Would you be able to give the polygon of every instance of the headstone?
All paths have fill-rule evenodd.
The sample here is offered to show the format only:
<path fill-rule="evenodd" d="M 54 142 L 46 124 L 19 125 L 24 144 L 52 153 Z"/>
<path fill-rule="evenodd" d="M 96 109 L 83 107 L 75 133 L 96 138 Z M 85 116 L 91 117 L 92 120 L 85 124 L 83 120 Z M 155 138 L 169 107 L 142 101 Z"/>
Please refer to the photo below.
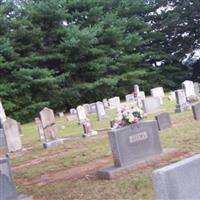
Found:
<path fill-rule="evenodd" d="M 200 84 L 198 82 L 194 82 L 195 95 L 196 93 L 197 95 L 200 91 Z"/>
<path fill-rule="evenodd" d="M 85 120 L 83 124 L 84 133 L 83 136 L 86 137 L 97 135 L 97 131 L 94 131 L 91 124 L 89 120 Z"/>
<path fill-rule="evenodd" d="M 164 92 L 163 87 L 159 87 L 151 89 L 151 96 L 155 97 L 159 97 L 161 105 L 163 104 L 163 98 L 165 97 L 165 93 Z"/>
<path fill-rule="evenodd" d="M 140 90 L 139 91 L 139 87 L 136 83 L 136 85 L 134 85 L 134 93 L 136 97 L 139 96 Z"/>
<path fill-rule="evenodd" d="M 187 80 L 182 83 L 182 87 L 184 90 L 186 97 L 187 101 L 189 102 L 193 102 L 198 100 L 198 99 L 195 93 L 194 85 L 192 81 Z"/>
<path fill-rule="evenodd" d="M 57 133 L 55 119 L 53 110 L 48 108 L 45 108 L 41 111 L 39 112 L 42 125 L 44 132 L 45 140 L 48 141 L 55 140 L 56 138 Z"/>
<path fill-rule="evenodd" d="M 70 111 L 71 116 L 72 115 L 76 115 L 77 113 L 76 109 L 75 108 L 71 108 Z"/>
<path fill-rule="evenodd" d="M 116 96 L 118 97 L 114 97 L 115 107 L 115 108 L 117 111 L 118 112 L 122 111 L 121 110 L 120 99 L 120 97 Z"/>
<path fill-rule="evenodd" d="M 107 109 L 109 108 L 109 104 L 107 99 L 105 98 L 104 97 L 103 102 L 104 108 Z"/>
<path fill-rule="evenodd" d="M 79 124 L 83 124 L 84 122 L 87 118 L 84 107 L 82 106 L 78 106 L 77 109 L 77 115 L 79 123 Z"/>
<path fill-rule="evenodd" d="M 83 106 L 85 110 L 85 112 L 86 114 L 90 113 L 90 105 L 88 104 L 83 104 Z"/>
<path fill-rule="evenodd" d="M 0 116 L 2 123 L 6 120 L 6 116 L 2 103 L 0 99 Z"/>
<path fill-rule="evenodd" d="M 59 112 L 59 117 L 62 118 L 64 117 L 64 113 L 63 112 Z"/>
<path fill-rule="evenodd" d="M 135 165 L 140 161 L 152 156 L 158 155 L 162 153 L 162 147 L 161 149 L 159 134 L 157 126 L 156 121 L 146 121 L 148 122 L 143 122 L 127 126 L 117 129 L 112 129 L 108 132 L 114 163 L 114 167 L 105 168 L 98 171 L 97 174 L 100 177 L 109 177 L 121 168 L 126 168 L 126 166 Z"/>
<path fill-rule="evenodd" d="M 97 117 L 97 118 L 100 122 L 100 120 L 105 119 L 106 115 L 106 114 L 103 103 L 99 101 L 96 103 Z"/>
<path fill-rule="evenodd" d="M 6 142 L 6 139 L 3 128 L 0 128 L 0 149 L 2 148 L 7 148 L 7 142 Z M 1 151 L 1 150 L 0 151 Z"/>
<path fill-rule="evenodd" d="M 43 141 L 45 139 L 44 132 L 40 118 L 36 117 L 38 118 L 35 118 L 35 123 L 37 127 L 39 138 L 40 141 Z"/>
<path fill-rule="evenodd" d="M 145 98 L 144 100 L 142 100 L 144 111 L 147 113 L 151 113 L 160 112 L 161 108 L 160 99 L 159 97 L 149 97 Z"/>
<path fill-rule="evenodd" d="M 96 103 L 92 103 L 90 104 L 89 105 L 89 109 L 90 109 L 89 113 L 96 113 Z"/>
<path fill-rule="evenodd" d="M 140 91 L 139 94 L 139 95 L 141 98 L 141 100 L 143 100 L 147 97 L 145 97 L 145 92 L 144 91 Z"/>
<path fill-rule="evenodd" d="M 175 112 L 181 112 L 185 111 L 189 109 L 189 106 L 186 99 L 185 93 L 183 89 L 180 89 L 175 91 L 176 99 L 176 105 Z"/>
<path fill-rule="evenodd" d="M 0 158 L 0 187 L 0 200 L 32 200 L 32 197 L 30 197 L 22 195 L 18 196 L 16 190 L 16 188 L 12 174 L 9 162 L 9 158 L 3 157 L 5 158 Z"/>
<path fill-rule="evenodd" d="M 194 156 L 175 163 L 154 171 L 152 176 L 153 182 L 154 191 L 155 191 L 156 200 L 196 200 L 200 199 L 200 174 L 199 170 L 200 162 L 200 154 Z"/>
<path fill-rule="evenodd" d="M 8 151 L 10 152 L 14 152 L 22 149 L 22 144 L 20 134 L 19 126 L 18 122 L 13 119 L 9 118 L 8 118 L 4 121 L 3 125 L 5 134 L 8 147 Z"/>
<path fill-rule="evenodd" d="M 115 99 L 113 98 L 109 98 L 108 100 L 110 108 L 111 109 L 115 109 Z"/>
<path fill-rule="evenodd" d="M 194 119 L 196 120 L 200 120 L 200 103 L 196 103 L 198 104 L 192 105 L 192 110 Z"/>
<path fill-rule="evenodd" d="M 170 115 L 170 114 L 166 112 L 162 112 L 164 113 L 161 113 L 156 116 L 155 115 L 156 122 L 157 120 L 158 129 L 161 130 L 169 128 L 173 127 L 172 126 Z"/>
<path fill-rule="evenodd" d="M 174 91 L 171 91 L 170 93 L 169 91 L 168 100 L 173 101 L 177 100 L 176 99 L 176 96 Z"/>
<path fill-rule="evenodd" d="M 135 98 L 133 94 L 128 94 L 125 96 L 126 102 L 130 102 L 135 101 Z"/>

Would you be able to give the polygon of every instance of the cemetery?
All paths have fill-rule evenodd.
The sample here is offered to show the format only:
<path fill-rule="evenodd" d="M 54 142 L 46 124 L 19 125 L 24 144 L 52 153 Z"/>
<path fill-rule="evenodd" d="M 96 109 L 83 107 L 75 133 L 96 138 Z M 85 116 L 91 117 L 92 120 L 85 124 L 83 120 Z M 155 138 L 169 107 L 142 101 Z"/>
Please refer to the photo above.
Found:
<path fill-rule="evenodd" d="M 7 117 L 1 102 L 1 114 L 4 118 L 0 135 L 1 141 L 1 148 L 7 146 L 7 151 L 9 156 L 8 160 L 2 160 L 1 169 L 8 168 L 9 179 L 12 180 L 13 195 L 20 194 L 19 198 L 26 199 L 33 199 L 37 200 L 46 199 L 123 199 L 127 198 L 142 199 L 178 199 L 186 197 L 188 193 L 199 190 L 195 185 L 200 183 L 191 180 L 191 183 L 194 188 L 189 187 L 190 183 L 182 185 L 183 179 L 192 179 L 196 176 L 199 176 L 197 166 L 199 159 L 198 154 L 200 150 L 199 142 L 200 138 L 199 132 L 200 126 L 199 121 L 199 103 L 195 101 L 191 103 L 186 99 L 182 100 L 185 94 L 182 89 L 175 91 L 176 96 L 176 100 L 171 100 L 167 98 L 167 94 L 159 96 L 154 93 L 155 97 L 146 95 L 141 108 L 138 107 L 137 98 L 136 94 L 133 101 L 124 101 L 117 97 L 109 99 L 105 110 L 104 105 L 100 100 L 95 105 L 95 111 L 87 113 L 87 106 L 78 106 L 75 111 L 67 113 L 61 113 L 54 114 L 53 110 L 49 108 L 42 109 L 35 118 L 35 122 L 21 125 L 14 120 Z M 181 109 L 176 113 L 177 104 L 182 105 L 187 104 L 187 109 Z M 176 166 L 179 167 L 182 162 L 184 166 L 182 171 L 176 175 Z M 168 174 L 174 178 L 174 182 L 170 182 L 167 178 Z M 195 195 L 188 196 L 188 198 L 199 197 L 199 192 Z M 110 126 L 110 120 L 116 120 L 111 128 Z M 124 124 L 120 123 L 127 118 L 129 120 Z M 190 173 L 190 167 L 194 173 Z M 169 188 L 169 185 L 177 190 Z M 184 192 L 180 189 L 185 187 Z M 162 104 L 159 102 L 162 97 Z M 180 185 L 177 183 L 180 179 Z M 197 99 L 199 95 L 197 92 Z"/>
<path fill-rule="evenodd" d="M 168 1 L 140 0 L 56 0 L 1 0 L 0 5 L 0 191 L 0 200 L 200 200 L 200 36 L 200 1 L 193 0 L 183 1 L 178 0 Z"/>

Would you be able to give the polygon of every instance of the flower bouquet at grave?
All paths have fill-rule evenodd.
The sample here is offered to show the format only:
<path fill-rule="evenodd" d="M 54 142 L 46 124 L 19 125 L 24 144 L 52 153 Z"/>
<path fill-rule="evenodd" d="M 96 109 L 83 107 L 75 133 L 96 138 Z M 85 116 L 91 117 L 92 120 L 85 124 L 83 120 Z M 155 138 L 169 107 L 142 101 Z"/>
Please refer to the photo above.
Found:
<path fill-rule="evenodd" d="M 137 123 L 143 119 L 147 117 L 147 113 L 143 113 L 145 112 L 141 109 L 137 107 L 133 107 L 135 108 L 126 108 L 122 110 L 122 111 L 118 113 L 115 119 L 115 120 L 112 121 L 112 128 L 119 128 L 132 124 Z"/>

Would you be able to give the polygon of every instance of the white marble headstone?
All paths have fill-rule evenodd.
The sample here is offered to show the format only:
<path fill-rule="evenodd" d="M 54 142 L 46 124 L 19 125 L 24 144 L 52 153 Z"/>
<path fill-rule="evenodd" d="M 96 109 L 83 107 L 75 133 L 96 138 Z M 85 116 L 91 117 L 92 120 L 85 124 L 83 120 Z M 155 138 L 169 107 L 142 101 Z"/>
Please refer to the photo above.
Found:
<path fill-rule="evenodd" d="M 87 118 L 84 107 L 82 106 L 78 106 L 76 110 L 77 110 L 77 114 L 78 120 L 80 124 L 83 124 L 84 122 Z"/>
<path fill-rule="evenodd" d="M 163 87 L 159 87 L 151 89 L 151 96 L 155 97 L 159 97 L 161 105 L 162 103 L 163 105 L 163 98 L 165 97 L 165 93 L 164 92 Z"/>
<path fill-rule="evenodd" d="M 105 118 L 106 116 L 106 114 L 103 103 L 99 101 L 97 102 L 96 103 L 97 117 L 99 121 Z"/>

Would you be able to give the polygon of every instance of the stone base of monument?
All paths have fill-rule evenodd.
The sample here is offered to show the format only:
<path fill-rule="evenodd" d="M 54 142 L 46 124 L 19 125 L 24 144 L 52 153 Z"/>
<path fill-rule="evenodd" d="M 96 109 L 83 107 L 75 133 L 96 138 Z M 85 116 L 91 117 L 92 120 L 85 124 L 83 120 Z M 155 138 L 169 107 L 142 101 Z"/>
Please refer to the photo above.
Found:
<path fill-rule="evenodd" d="M 20 195 L 19 195 L 17 199 L 18 200 L 32 200 L 33 199 L 32 196 Z"/>
<path fill-rule="evenodd" d="M 60 145 L 64 143 L 64 139 L 57 139 L 55 140 L 43 142 L 43 147 L 46 148 L 50 148 Z"/>
<path fill-rule="evenodd" d="M 141 160 L 132 164 L 126 166 L 120 167 L 113 166 L 111 167 L 101 169 L 96 172 L 97 177 L 100 179 L 106 179 L 108 180 L 116 178 L 121 176 L 122 175 L 127 174 L 142 167 L 144 167 L 154 163 L 155 162 L 160 162 L 161 160 L 170 156 L 172 156 L 178 151 L 174 148 L 166 148 L 168 149 L 164 149 L 162 153 L 157 155 L 151 156 L 145 159 L 146 160 Z"/>
<path fill-rule="evenodd" d="M 176 105 L 175 111 L 176 113 L 183 112 L 189 110 L 190 106 L 188 104 L 185 104 L 181 105 Z"/>
<path fill-rule="evenodd" d="M 83 133 L 83 135 L 81 136 L 85 137 L 89 137 L 97 135 L 99 133 L 96 131 L 92 131 L 88 133 Z"/>

